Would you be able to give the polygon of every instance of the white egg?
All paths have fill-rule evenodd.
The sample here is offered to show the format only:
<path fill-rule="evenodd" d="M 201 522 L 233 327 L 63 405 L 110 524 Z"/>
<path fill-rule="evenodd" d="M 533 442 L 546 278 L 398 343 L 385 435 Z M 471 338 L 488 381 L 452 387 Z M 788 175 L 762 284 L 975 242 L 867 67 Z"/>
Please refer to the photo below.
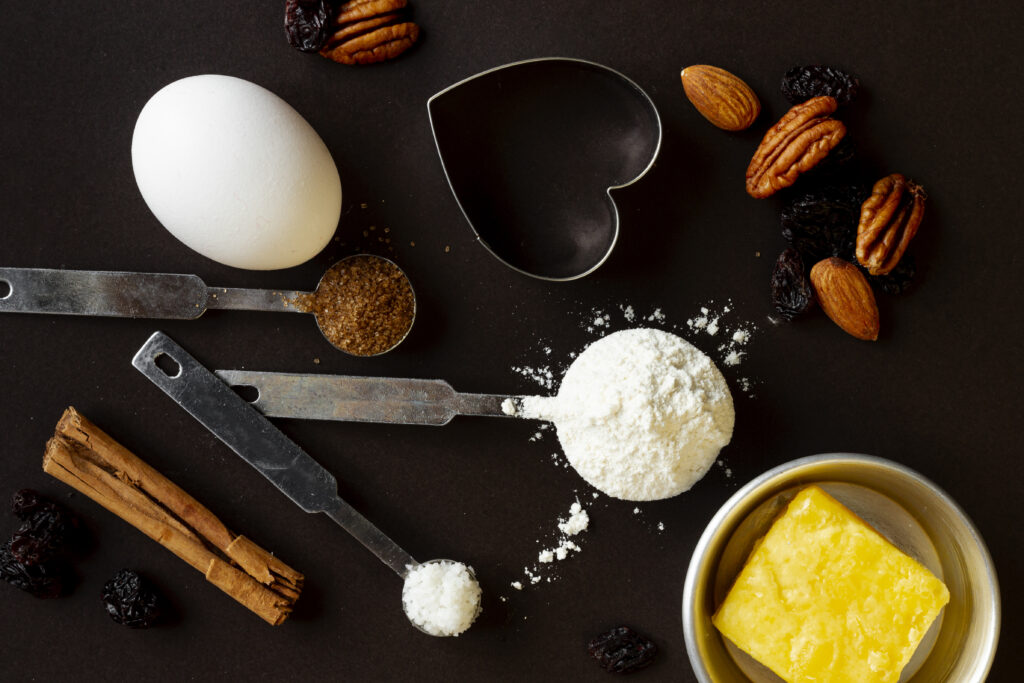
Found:
<path fill-rule="evenodd" d="M 152 96 L 139 115 L 132 142 L 132 161 L 137 184 L 147 205 L 167 230 L 187 246 L 206 257 L 228 266 L 258 270 L 287 268 L 308 261 L 328 244 L 337 226 L 341 207 L 341 186 L 337 168 L 325 144 L 306 120 L 280 97 L 249 81 L 222 75 L 198 75 L 173 82 Z"/>

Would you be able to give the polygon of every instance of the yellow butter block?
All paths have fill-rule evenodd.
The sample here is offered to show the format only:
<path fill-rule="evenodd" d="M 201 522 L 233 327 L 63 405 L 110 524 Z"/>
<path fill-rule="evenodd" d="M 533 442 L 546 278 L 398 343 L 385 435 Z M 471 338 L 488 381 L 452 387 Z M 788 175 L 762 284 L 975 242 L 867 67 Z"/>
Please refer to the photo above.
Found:
<path fill-rule="evenodd" d="M 922 565 L 899 550 L 856 515 L 817 486 L 802 490 L 756 546 L 712 621 L 725 637 L 788 682 L 807 681 L 838 683 L 895 682 L 939 612 L 950 599 L 947 587 Z"/>

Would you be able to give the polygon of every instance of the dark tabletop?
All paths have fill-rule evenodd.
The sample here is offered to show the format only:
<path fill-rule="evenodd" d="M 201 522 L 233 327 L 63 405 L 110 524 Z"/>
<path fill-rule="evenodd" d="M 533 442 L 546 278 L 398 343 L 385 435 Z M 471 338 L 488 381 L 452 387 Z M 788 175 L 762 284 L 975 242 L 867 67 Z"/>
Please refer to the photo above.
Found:
<path fill-rule="evenodd" d="M 386 357 L 356 360 L 331 349 L 306 317 L 217 311 L 189 323 L 4 314 L 0 323 L 0 497 L 33 486 L 64 501 L 84 518 L 95 539 L 72 596 L 45 602 L 0 585 L 0 679 L 102 679 L 208 680 L 221 677 L 290 680 L 611 680 L 587 657 L 587 639 L 622 622 L 649 634 L 662 649 L 657 662 L 636 680 L 692 680 L 680 619 L 683 578 L 693 547 L 710 516 L 742 484 L 775 465 L 804 455 L 837 451 L 876 454 L 909 465 L 945 488 L 971 516 L 988 544 L 1001 580 L 1004 624 L 992 680 L 1015 680 L 1021 639 L 1020 454 L 1021 250 L 1021 12 L 1016 3 L 808 2 L 558 2 L 414 0 L 414 16 L 424 29 L 419 46 L 391 64 L 355 69 L 296 52 L 284 41 L 281 1 L 45 3 L 3 1 L 0 59 L 1 266 L 195 273 L 217 286 L 311 288 L 332 261 L 360 248 L 391 256 L 407 270 L 419 296 L 419 317 L 408 340 Z M 601 496 L 597 500 L 575 472 L 552 463 L 553 439 L 529 442 L 535 424 L 460 417 L 444 428 L 277 421 L 279 427 L 336 475 L 343 496 L 418 558 L 452 557 L 475 566 L 487 596 L 479 622 L 458 639 L 432 639 L 412 629 L 400 608 L 401 581 L 325 517 L 304 514 L 131 367 L 130 357 L 155 329 L 165 330 L 209 367 L 441 378 L 463 391 L 529 393 L 539 388 L 511 370 L 514 365 L 562 364 L 594 338 L 580 322 L 594 308 L 612 311 L 615 328 L 625 327 L 619 306 L 664 310 L 667 325 L 680 325 L 711 300 L 757 327 L 742 365 L 723 368 L 736 401 L 736 431 L 718 466 L 688 494 L 639 506 Z M 507 62 L 543 56 L 579 57 L 607 65 L 634 79 L 655 101 L 665 130 L 659 158 L 648 176 L 615 195 L 622 218 L 621 240 L 610 260 L 593 275 L 572 283 L 546 283 L 511 272 L 478 246 L 449 190 L 434 146 L 425 106 L 429 96 L 464 77 Z M 188 250 L 161 227 L 141 199 L 131 170 L 130 143 L 136 117 L 149 96 L 174 79 L 201 73 L 229 74 L 256 82 L 286 99 L 317 129 L 337 162 L 345 195 L 337 240 L 310 262 L 283 272 L 248 272 L 221 266 Z M 788 67 L 804 63 L 835 63 L 859 74 L 865 93 L 847 118 L 862 153 L 882 174 L 899 170 L 924 184 L 930 199 L 917 246 L 918 280 L 907 295 L 881 298 L 882 334 L 876 343 L 857 342 L 819 314 L 793 325 L 771 326 L 766 282 L 781 247 L 777 202 L 746 197 L 741 177 L 764 128 L 787 109 L 777 84 Z M 307 574 L 307 587 L 293 616 L 277 629 L 262 623 L 157 544 L 40 471 L 43 445 L 71 404 L 246 535 Z M 720 65 L 742 76 L 761 96 L 765 113 L 752 131 L 731 135 L 710 126 L 684 98 L 678 70 L 694 62 Z M 171 622 L 151 631 L 129 631 L 106 618 L 97 596 L 104 581 L 122 566 L 138 568 L 163 588 L 174 607 Z M 556 579 L 518 592 L 511 588 L 577 495 L 592 502 L 581 554 L 544 573 Z M 717 359 L 716 339 L 687 335 Z M 15 518 L 0 511 L 0 531 L 14 531 Z M 390 228 L 388 246 L 369 227 Z"/>

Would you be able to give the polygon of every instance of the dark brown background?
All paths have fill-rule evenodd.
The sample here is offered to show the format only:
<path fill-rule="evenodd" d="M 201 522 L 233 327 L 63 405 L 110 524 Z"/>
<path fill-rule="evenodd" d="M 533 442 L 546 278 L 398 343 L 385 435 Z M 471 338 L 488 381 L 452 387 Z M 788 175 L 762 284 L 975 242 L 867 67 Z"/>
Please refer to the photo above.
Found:
<path fill-rule="evenodd" d="M 84 517 L 98 540 L 71 598 L 43 602 L 0 585 L 0 678 L 208 680 L 224 676 L 262 679 L 609 680 L 587 657 L 583 643 L 595 633 L 623 621 L 651 634 L 662 649 L 658 662 L 636 680 L 691 680 L 680 620 L 681 585 L 692 548 L 712 513 L 742 484 L 773 465 L 814 452 L 849 451 L 886 456 L 917 469 L 949 491 L 971 515 L 987 541 L 1002 581 L 1005 624 L 992 680 L 1015 680 L 1020 661 L 1020 506 L 1021 252 L 1020 11 L 1015 3 L 627 2 L 417 1 L 414 14 L 425 30 L 422 44 L 392 65 L 351 69 L 290 50 L 281 33 L 281 1 L 35 3 L 2 1 L 0 55 L 2 265 L 195 273 L 213 285 L 288 288 L 312 286 L 329 263 L 351 251 L 368 225 L 391 227 L 397 261 L 407 270 L 420 295 L 420 320 L 400 350 L 379 359 L 351 359 L 327 347 L 310 319 L 217 311 L 190 323 L 7 315 L 0 319 L 0 495 L 31 485 L 65 500 Z M 509 588 L 576 495 L 590 490 L 574 472 L 551 465 L 552 440 L 529 444 L 530 423 L 463 418 L 444 428 L 280 422 L 280 427 L 338 476 L 341 494 L 418 558 L 453 557 L 476 566 L 487 596 L 480 622 L 459 639 L 431 639 L 410 628 L 400 608 L 400 581 L 329 520 L 303 514 L 130 366 L 130 357 L 155 328 L 168 332 L 208 366 L 445 378 L 461 391 L 533 392 L 510 366 L 541 362 L 541 339 L 560 361 L 592 339 L 576 322 L 589 308 L 631 303 L 639 309 L 661 308 L 678 324 L 709 300 L 732 301 L 738 317 L 759 325 L 744 364 L 724 371 L 735 391 L 738 429 L 723 456 L 734 476 L 716 467 L 691 493 L 640 508 L 604 497 L 595 502 L 582 554 L 557 568 L 558 581 L 517 593 Z M 537 282 L 508 271 L 476 244 L 445 183 L 425 113 L 429 95 L 486 67 L 538 56 L 573 56 L 601 62 L 632 77 L 652 96 L 663 118 L 664 142 L 657 165 L 644 180 L 616 195 L 623 219 L 621 245 L 598 273 L 570 285 Z M 865 152 L 886 172 L 898 170 L 921 180 L 931 195 L 918 246 L 922 272 L 914 292 L 882 302 L 883 334 L 875 344 L 857 342 L 820 317 L 777 329 L 767 323 L 766 279 L 781 244 L 775 202 L 750 200 L 742 191 L 742 172 L 765 125 L 785 111 L 777 81 L 788 66 L 812 62 L 840 64 L 860 74 L 867 92 L 850 119 Z M 261 273 L 224 268 L 190 252 L 159 226 L 136 190 L 130 162 L 131 133 L 138 111 L 155 91 L 176 78 L 219 72 L 252 80 L 284 97 L 319 131 L 339 165 L 345 195 L 339 240 L 311 262 L 288 271 Z M 42 448 L 62 410 L 71 403 L 243 532 L 308 574 L 308 587 L 293 618 L 275 630 L 245 611 L 162 548 L 40 471 Z M 692 63 L 713 63 L 740 73 L 761 96 L 766 111 L 755 132 L 731 136 L 708 125 L 683 98 L 678 69 Z M 165 589 L 178 613 L 172 624 L 146 633 L 111 624 L 96 598 L 103 581 L 121 566 L 139 567 Z M 740 376 L 756 380 L 755 399 L 737 390 Z M 13 531 L 15 518 L 2 513 L 0 532 Z"/>

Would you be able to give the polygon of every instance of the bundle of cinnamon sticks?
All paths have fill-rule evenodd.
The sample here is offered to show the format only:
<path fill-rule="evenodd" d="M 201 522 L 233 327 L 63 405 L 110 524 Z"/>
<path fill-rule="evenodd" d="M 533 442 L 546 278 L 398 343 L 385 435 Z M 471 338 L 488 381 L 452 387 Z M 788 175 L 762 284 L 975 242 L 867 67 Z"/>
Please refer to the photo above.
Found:
<path fill-rule="evenodd" d="M 126 449 L 70 406 L 64 413 L 47 445 L 43 463 L 44 471 L 78 490 L 144 533 L 204 574 L 209 581 L 272 625 L 278 625 L 288 617 L 302 589 L 303 576 L 248 539 L 232 532 L 210 511 L 176 485 Z"/>

